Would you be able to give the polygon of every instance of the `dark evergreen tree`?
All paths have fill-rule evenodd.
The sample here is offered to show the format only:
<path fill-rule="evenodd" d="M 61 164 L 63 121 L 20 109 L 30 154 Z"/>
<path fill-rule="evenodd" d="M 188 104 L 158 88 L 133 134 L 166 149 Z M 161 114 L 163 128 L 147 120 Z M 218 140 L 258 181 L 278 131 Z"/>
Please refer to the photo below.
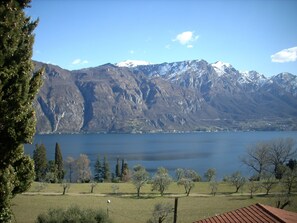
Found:
<path fill-rule="evenodd" d="M 109 163 L 106 156 L 104 156 L 103 164 L 104 176 L 105 177 L 103 177 L 105 181 L 110 181 L 111 179 L 111 175 Z"/>
<path fill-rule="evenodd" d="M 121 159 L 117 158 L 116 169 L 115 173 L 116 177 L 117 178 L 121 178 L 121 173 L 120 160 Z"/>
<path fill-rule="evenodd" d="M 55 164 L 57 168 L 57 178 L 60 183 L 62 181 L 64 177 L 63 160 L 62 155 L 59 144 L 57 143 L 56 142 L 55 149 Z"/>
<path fill-rule="evenodd" d="M 124 161 L 126 160 L 122 159 L 122 163 L 121 174 L 121 180 L 126 182 L 130 180 L 130 174 L 128 164 Z"/>
<path fill-rule="evenodd" d="M 47 169 L 47 163 L 48 165 L 46 154 L 46 149 L 44 145 L 45 144 L 39 144 L 41 145 L 36 144 L 35 149 L 33 152 L 33 157 L 35 169 L 36 178 L 34 179 L 37 181 L 43 181 L 45 178 L 46 173 Z"/>
<path fill-rule="evenodd" d="M 121 172 L 121 178 L 123 175 L 125 167 L 125 163 L 124 159 L 122 159 Z"/>
<path fill-rule="evenodd" d="M 94 166 L 94 181 L 97 182 L 102 182 L 104 178 L 104 171 L 100 160 L 100 156 L 98 155 L 97 159 Z"/>
<path fill-rule="evenodd" d="M 24 154 L 23 144 L 28 143 L 32 143 L 32 139 L 35 133 L 36 118 L 32 103 L 42 83 L 41 70 L 33 75 L 32 50 L 34 40 L 33 31 L 37 25 L 37 21 L 33 21 L 25 15 L 24 9 L 29 6 L 30 0 L 0 0 L 0 92 L 0 173 L 0 222 L 10 222 L 12 215 L 10 207 L 12 197 L 27 190 L 34 178 L 34 165 L 32 159 Z"/>
<path fill-rule="evenodd" d="M 130 180 L 130 173 L 128 165 L 129 164 L 125 162 L 123 168 L 122 177 L 122 181 L 127 182 Z"/>

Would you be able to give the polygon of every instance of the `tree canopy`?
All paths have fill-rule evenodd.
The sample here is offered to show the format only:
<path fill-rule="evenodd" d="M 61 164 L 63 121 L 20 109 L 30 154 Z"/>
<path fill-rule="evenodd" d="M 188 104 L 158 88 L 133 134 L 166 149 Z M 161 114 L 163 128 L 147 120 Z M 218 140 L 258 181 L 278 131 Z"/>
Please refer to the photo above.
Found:
<path fill-rule="evenodd" d="M 38 21 L 31 21 L 31 18 L 25 15 L 24 9 L 29 6 L 30 0 L 1 0 L 0 9 L 0 15 L 1 19 L 0 26 L 0 120 L 0 222 L 6 222 L 10 221 L 12 215 L 10 207 L 10 199 L 17 194 L 27 190 L 34 178 L 34 165 L 32 160 L 24 154 L 23 143 L 32 143 L 33 136 L 35 132 L 36 118 L 32 103 L 42 83 L 42 69 L 33 74 L 32 50 L 34 39 L 33 31 L 37 25 Z"/>
<path fill-rule="evenodd" d="M 157 170 L 157 171 L 153 178 L 152 185 L 152 190 L 158 190 L 160 193 L 162 197 L 164 193 L 164 192 L 169 186 L 172 181 L 172 179 L 168 172 L 168 170 L 163 167 L 159 167 Z"/>
<path fill-rule="evenodd" d="M 47 169 L 47 162 L 46 149 L 44 145 L 45 144 L 39 144 L 41 145 L 36 144 L 35 149 L 33 152 L 33 158 L 35 166 L 35 172 L 36 176 L 35 180 L 37 181 L 41 181 L 45 179 L 45 177 Z"/>
<path fill-rule="evenodd" d="M 144 167 L 140 165 L 136 165 L 133 169 L 132 178 L 132 182 L 136 188 L 137 190 L 137 195 L 139 198 L 140 194 L 140 191 L 141 187 L 145 185 L 149 178 L 149 174 Z"/>
<path fill-rule="evenodd" d="M 63 180 L 64 176 L 64 170 L 63 159 L 60 147 L 61 146 L 57 143 L 56 142 L 55 149 L 55 164 L 57 167 L 57 177 L 60 182 Z"/>
<path fill-rule="evenodd" d="M 295 141 L 291 138 L 282 138 L 278 139 L 272 139 L 274 140 L 260 142 L 247 148 L 247 152 L 246 156 L 242 158 L 242 162 L 246 165 L 255 173 L 254 178 L 260 180 L 265 174 L 269 173 L 273 173 L 277 179 L 281 179 L 286 169 L 285 164 L 291 160 L 291 164 L 289 165 L 294 165 L 292 159 L 296 157 L 297 151 L 295 147 Z"/>

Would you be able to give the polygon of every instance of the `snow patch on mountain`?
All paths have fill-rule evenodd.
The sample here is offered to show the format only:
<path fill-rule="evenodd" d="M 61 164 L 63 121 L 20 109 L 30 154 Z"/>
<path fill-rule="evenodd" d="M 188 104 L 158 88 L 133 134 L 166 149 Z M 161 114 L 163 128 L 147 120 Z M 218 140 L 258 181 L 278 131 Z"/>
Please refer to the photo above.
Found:
<path fill-rule="evenodd" d="M 226 69 L 228 68 L 232 68 L 232 65 L 228 63 L 225 63 L 221 61 L 218 61 L 210 65 L 214 68 L 214 69 L 218 75 L 219 76 L 221 76 L 225 74 L 226 73 Z"/>
<path fill-rule="evenodd" d="M 134 67 L 142 65 L 151 65 L 151 63 L 146 61 L 138 60 L 126 60 L 115 64 L 116 66 L 121 67 Z"/>
<path fill-rule="evenodd" d="M 287 72 L 284 72 L 274 76 L 271 78 L 272 82 L 273 83 L 277 85 L 281 88 L 285 90 L 285 91 L 294 95 L 295 96 L 297 96 L 297 76 L 296 76 L 292 74 Z"/>
<path fill-rule="evenodd" d="M 267 80 L 267 79 L 264 75 L 259 73 L 255 71 L 247 71 L 243 72 L 240 72 L 241 76 L 240 80 L 237 81 L 242 84 L 248 84 L 253 83 L 259 85 L 260 85 L 264 84 Z"/>

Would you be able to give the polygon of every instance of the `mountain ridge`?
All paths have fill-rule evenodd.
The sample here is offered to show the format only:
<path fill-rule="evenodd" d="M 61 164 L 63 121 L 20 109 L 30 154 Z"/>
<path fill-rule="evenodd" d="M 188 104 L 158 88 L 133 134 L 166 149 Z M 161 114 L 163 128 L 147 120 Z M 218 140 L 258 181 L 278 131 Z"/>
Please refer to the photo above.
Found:
<path fill-rule="evenodd" d="M 37 133 L 70 133 L 93 132 L 115 132 L 119 133 L 144 132 L 224 131 L 277 130 L 297 130 L 297 88 L 297 77 L 289 73 L 282 73 L 268 78 L 256 71 L 240 72 L 231 65 L 219 61 L 211 64 L 204 60 L 190 60 L 168 63 L 131 66 L 117 66 L 111 63 L 95 67 L 70 71 L 57 66 L 34 61 L 37 70 L 40 66 L 45 66 L 44 84 L 39 93 L 35 104 L 37 119 Z"/>

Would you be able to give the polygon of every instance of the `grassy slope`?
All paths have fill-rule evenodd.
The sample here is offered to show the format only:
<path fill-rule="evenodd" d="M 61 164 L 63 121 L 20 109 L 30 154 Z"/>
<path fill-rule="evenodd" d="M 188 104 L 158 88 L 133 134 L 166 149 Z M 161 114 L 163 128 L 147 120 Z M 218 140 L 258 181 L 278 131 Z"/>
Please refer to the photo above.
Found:
<path fill-rule="evenodd" d="M 39 194 L 35 194 L 36 190 L 36 183 L 32 186 L 30 191 L 34 194 L 25 194 L 16 196 L 13 201 L 14 205 L 13 210 L 15 214 L 16 221 L 19 223 L 27 223 L 34 222 L 39 213 L 45 212 L 50 208 L 65 208 L 73 205 L 77 205 L 83 208 L 103 209 L 107 211 L 107 200 L 110 199 L 109 209 L 109 213 L 114 222 L 146 222 L 150 217 L 155 204 L 161 202 L 169 202 L 174 204 L 174 196 L 180 196 L 178 207 L 178 222 L 192 222 L 196 220 L 256 203 L 260 203 L 275 206 L 275 195 L 266 196 L 260 195 L 251 200 L 247 194 L 244 194 L 248 191 L 243 191 L 243 193 L 233 194 L 234 188 L 224 183 L 220 183 L 218 194 L 214 197 L 209 195 L 209 187 L 207 182 L 197 183 L 190 196 L 185 198 L 183 188 L 173 183 L 167 191 L 167 194 L 161 198 L 157 192 L 152 192 L 150 185 L 146 185 L 142 190 L 143 196 L 139 199 L 135 197 L 135 190 L 132 184 L 128 183 L 117 184 L 120 188 L 117 195 L 112 193 L 111 183 L 98 184 L 94 191 L 94 194 L 90 194 L 90 184 L 72 184 L 70 189 L 65 197 L 61 195 L 62 189 L 59 184 L 50 184 Z M 297 197 L 295 194 L 293 197 L 294 203 L 286 209 L 297 212 Z"/>

